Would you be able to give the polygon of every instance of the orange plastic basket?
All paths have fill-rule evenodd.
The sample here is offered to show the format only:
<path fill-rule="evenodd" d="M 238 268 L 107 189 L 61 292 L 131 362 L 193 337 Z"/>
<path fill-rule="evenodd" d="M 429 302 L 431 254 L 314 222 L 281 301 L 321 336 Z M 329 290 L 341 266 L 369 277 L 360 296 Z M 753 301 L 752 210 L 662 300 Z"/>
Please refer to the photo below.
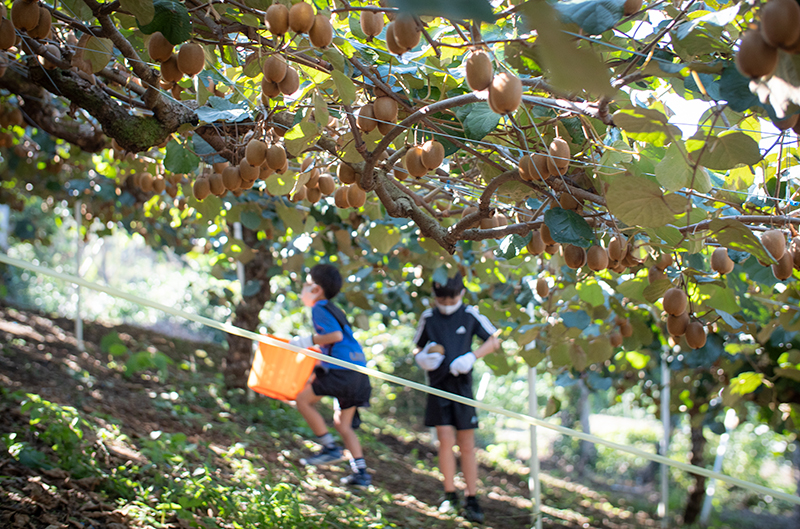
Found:
<path fill-rule="evenodd" d="M 254 391 L 276 399 L 288 401 L 294 400 L 304 387 L 313 370 L 316 363 L 316 359 L 282 347 L 259 342 L 259 349 L 256 353 L 252 364 L 248 381 L 248 386 Z M 267 335 L 272 339 L 288 343 L 287 339 Z"/>

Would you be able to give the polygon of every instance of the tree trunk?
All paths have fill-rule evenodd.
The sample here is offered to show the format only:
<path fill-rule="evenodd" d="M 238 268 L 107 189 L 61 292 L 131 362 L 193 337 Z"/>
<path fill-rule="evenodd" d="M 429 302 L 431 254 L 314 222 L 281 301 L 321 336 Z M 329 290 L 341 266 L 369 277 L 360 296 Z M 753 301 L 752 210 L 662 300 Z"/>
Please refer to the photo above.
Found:
<path fill-rule="evenodd" d="M 267 245 L 257 240 L 257 232 L 243 226 L 243 240 L 255 253 L 255 257 L 244 266 L 245 286 L 246 294 L 249 286 L 254 282 L 259 285 L 258 289 L 249 296 L 243 296 L 242 301 L 237 305 L 232 325 L 254 332 L 258 329 L 259 313 L 271 296 L 270 285 L 271 269 L 273 265 L 273 256 Z M 224 371 L 226 387 L 231 388 L 245 388 L 250 368 L 252 353 L 252 340 L 229 334 L 227 338 L 229 347 Z"/>
<path fill-rule="evenodd" d="M 703 421 L 704 415 L 695 407 L 689 411 L 689 415 L 691 426 L 691 455 L 690 464 L 701 467 L 705 467 L 704 456 L 707 441 L 703 434 Z M 695 482 L 690 488 L 686 506 L 684 513 L 684 525 L 691 525 L 697 520 L 701 511 L 706 492 L 706 476 L 694 475 Z"/>

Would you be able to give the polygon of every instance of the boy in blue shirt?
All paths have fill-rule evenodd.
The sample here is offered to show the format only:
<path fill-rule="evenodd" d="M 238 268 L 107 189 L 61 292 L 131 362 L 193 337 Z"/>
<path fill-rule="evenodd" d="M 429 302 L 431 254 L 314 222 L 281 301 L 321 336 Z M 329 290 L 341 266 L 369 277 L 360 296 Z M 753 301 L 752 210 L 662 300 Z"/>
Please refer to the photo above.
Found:
<path fill-rule="evenodd" d="M 500 348 L 495 327 L 475 306 L 463 305 L 464 288 L 460 272 L 445 284 L 433 283 L 434 307 L 423 311 L 414 341 L 417 347 L 415 354 L 415 363 L 428 372 L 429 386 L 472 399 L 472 368 L 476 360 Z M 477 500 L 477 468 L 474 431 L 478 426 L 477 414 L 474 407 L 437 396 L 428 394 L 424 426 L 437 427 L 439 466 L 443 475 L 445 497 L 438 510 L 443 513 L 460 509 L 460 505 L 454 480 L 456 472 L 456 460 L 454 448 L 457 443 L 461 453 L 461 468 L 466 483 L 467 493 L 464 509 L 466 518 L 471 521 L 480 523 L 484 522 L 484 514 Z M 484 342 L 473 351 L 472 344 L 474 335 Z M 443 353 L 431 349 L 437 344 L 443 346 Z"/>
<path fill-rule="evenodd" d="M 322 450 L 300 462 L 304 464 L 325 465 L 340 461 L 343 456 L 341 447 L 336 444 L 316 406 L 323 396 L 334 396 L 334 425 L 351 455 L 350 463 L 353 474 L 341 479 L 343 485 L 366 486 L 371 484 L 359 439 L 354 431 L 361 423 L 357 407 L 368 407 L 371 390 L 370 382 L 367 375 L 336 365 L 321 361 L 314 371 L 315 375 L 296 398 L 297 407 L 322 446 Z M 301 291 L 301 302 L 312 309 L 312 319 L 315 335 L 293 337 L 290 344 L 304 348 L 319 345 L 323 354 L 366 367 L 366 360 L 362 348 L 355 339 L 344 313 L 330 301 L 339 293 L 343 281 L 338 270 L 331 265 L 321 264 L 312 268 Z"/>

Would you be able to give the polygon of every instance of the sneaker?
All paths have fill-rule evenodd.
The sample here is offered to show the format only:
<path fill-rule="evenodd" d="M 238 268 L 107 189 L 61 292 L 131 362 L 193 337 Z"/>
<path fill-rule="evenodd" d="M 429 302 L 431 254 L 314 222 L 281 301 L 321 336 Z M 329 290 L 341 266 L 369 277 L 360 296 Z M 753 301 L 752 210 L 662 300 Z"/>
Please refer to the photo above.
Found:
<path fill-rule="evenodd" d="M 485 518 L 484 513 L 482 509 L 479 504 L 476 496 L 466 496 L 466 502 L 464 510 L 465 512 L 464 514 L 466 519 L 472 522 L 479 523 L 483 523 Z"/>
<path fill-rule="evenodd" d="M 445 497 L 439 506 L 438 512 L 442 514 L 453 513 L 457 512 L 460 506 L 460 500 L 456 491 L 451 492 L 445 492 Z"/>
<path fill-rule="evenodd" d="M 337 446 L 325 447 L 320 451 L 310 456 L 310 457 L 301 459 L 300 463 L 304 465 L 311 465 L 316 466 L 327 465 L 341 461 L 343 458 L 343 453 L 341 448 Z"/>
<path fill-rule="evenodd" d="M 371 485 L 372 479 L 371 475 L 365 472 L 357 472 L 340 479 L 340 484 L 344 486 L 367 487 Z"/>

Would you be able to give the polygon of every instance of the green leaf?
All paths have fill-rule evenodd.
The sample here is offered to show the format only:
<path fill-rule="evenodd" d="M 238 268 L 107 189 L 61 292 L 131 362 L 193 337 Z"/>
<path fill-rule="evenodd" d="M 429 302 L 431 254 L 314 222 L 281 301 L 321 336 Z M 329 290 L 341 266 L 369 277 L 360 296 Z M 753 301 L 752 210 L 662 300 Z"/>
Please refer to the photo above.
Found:
<path fill-rule="evenodd" d="M 594 239 L 594 233 L 584 218 L 574 211 L 561 208 L 552 208 L 545 213 L 544 221 L 550 230 L 552 238 L 557 242 L 563 244 L 570 244 L 586 248 L 590 247 L 593 243 Z"/>
<path fill-rule="evenodd" d="M 648 282 L 643 278 L 634 278 L 618 285 L 616 289 L 619 293 L 628 298 L 635 301 L 646 301 L 643 294 L 645 289 L 648 285 Z"/>
<path fill-rule="evenodd" d="M 366 236 L 369 241 L 379 254 L 388 254 L 391 249 L 399 242 L 400 242 L 401 236 L 399 229 L 395 226 L 383 224 L 379 224 L 370 228 Z"/>
<path fill-rule="evenodd" d="M 545 2 L 528 2 L 523 4 L 521 10 L 525 18 L 526 25 L 537 32 L 536 44 L 537 54 L 541 59 L 540 63 L 549 73 L 546 77 L 556 87 L 568 93 L 587 93 L 594 96 L 604 95 L 612 98 L 617 91 L 610 84 L 610 70 L 588 43 L 579 48 L 576 43 L 579 42 L 566 32 L 563 24 L 558 21 L 555 9 Z"/>
<path fill-rule="evenodd" d="M 90 62 L 93 73 L 96 73 L 104 69 L 111 59 L 114 47 L 112 41 L 108 39 L 91 36 L 86 43 L 86 48 L 84 52 L 84 58 Z"/>
<path fill-rule="evenodd" d="M 315 121 L 323 126 L 327 125 L 330 118 L 330 113 L 326 102 L 317 89 L 313 94 L 314 111 Z"/>
<path fill-rule="evenodd" d="M 611 184 L 606 196 L 609 211 L 629 226 L 637 226 L 658 228 L 672 222 L 677 214 L 682 213 L 687 203 L 685 198 L 675 195 L 664 195 L 659 185 L 649 179 L 635 176 L 625 176 L 616 178 Z"/>
<path fill-rule="evenodd" d="M 463 124 L 466 137 L 477 141 L 483 139 L 487 134 L 495 129 L 500 121 L 501 116 L 493 112 L 486 102 L 468 104 L 455 110 L 456 116 Z"/>
<path fill-rule="evenodd" d="M 156 0 L 153 2 L 154 14 L 150 23 L 143 25 L 140 24 L 140 28 L 143 33 L 148 35 L 159 31 L 171 44 L 176 45 L 180 44 L 190 39 L 192 27 L 190 16 L 186 8 L 182 3 L 171 0 Z"/>
<path fill-rule="evenodd" d="M 295 181 L 295 173 L 288 171 L 283 174 L 278 174 L 276 173 L 267 178 L 265 182 L 268 193 L 274 196 L 280 196 L 289 193 L 293 188 Z"/>
<path fill-rule="evenodd" d="M 666 190 L 673 192 L 689 186 L 692 178 L 692 169 L 688 164 L 681 152 L 680 146 L 674 141 L 667 149 L 665 156 L 655 167 L 655 174 L 658 181 Z"/>
<path fill-rule="evenodd" d="M 520 251 L 524 248 L 530 240 L 530 236 L 523 237 L 516 234 L 512 234 L 505 237 L 500 243 L 498 247 L 494 252 L 495 256 L 506 260 L 511 259 L 519 255 Z"/>
<path fill-rule="evenodd" d="M 296 234 L 303 233 L 304 229 L 305 213 L 293 207 L 288 206 L 281 202 L 276 204 L 276 210 L 279 217 L 283 220 L 284 224 Z"/>
<path fill-rule="evenodd" d="M 745 395 L 751 393 L 761 386 L 765 375 L 761 373 L 747 372 L 743 373 L 731 380 L 729 387 L 732 394 Z"/>
<path fill-rule="evenodd" d="M 260 227 L 262 220 L 262 216 L 258 212 L 254 211 L 246 210 L 241 213 L 240 218 L 242 225 L 251 230 L 256 230 Z"/>
<path fill-rule="evenodd" d="M 319 130 L 316 124 L 308 122 L 301 122 L 290 129 L 284 136 L 287 155 L 291 157 L 296 157 L 304 152 L 316 142 L 320 135 Z"/>
<path fill-rule="evenodd" d="M 518 354 L 526 363 L 530 367 L 535 367 L 547 356 L 545 352 L 540 351 L 540 349 L 536 347 L 529 348 L 522 348 Z"/>
<path fill-rule="evenodd" d="M 356 100 L 356 88 L 352 80 L 342 72 L 338 70 L 333 70 L 332 75 L 333 80 L 343 105 L 350 105 Z"/>
<path fill-rule="evenodd" d="M 147 0 L 120 0 L 120 4 L 122 9 L 134 15 L 139 25 L 146 25 L 152 22 L 155 13 L 154 2 Z"/>
<path fill-rule="evenodd" d="M 571 364 L 569 353 L 570 348 L 568 344 L 564 342 L 560 342 L 547 348 L 547 353 L 550 357 L 554 367 L 560 367 L 569 365 Z"/>
<path fill-rule="evenodd" d="M 775 368 L 775 374 L 780 377 L 789 378 L 797 382 L 800 382 L 800 370 L 793 368 Z"/>
<path fill-rule="evenodd" d="M 94 18 L 91 8 L 82 0 L 62 0 L 62 4 L 66 13 L 73 17 L 83 21 L 88 21 Z"/>
<path fill-rule="evenodd" d="M 752 231 L 741 222 L 731 219 L 714 219 L 709 226 L 712 235 L 716 236 L 719 243 L 729 249 L 741 252 L 745 252 L 752 255 L 762 262 L 769 264 L 775 264 L 776 262 Z"/>
<path fill-rule="evenodd" d="M 605 299 L 602 287 L 596 282 L 579 282 L 575 285 L 580 299 L 594 307 L 602 306 L 605 302 Z"/>
<path fill-rule="evenodd" d="M 648 302 L 653 303 L 662 297 L 665 291 L 671 287 L 671 282 L 667 279 L 660 279 L 648 285 L 644 290 L 643 295 Z"/>
<path fill-rule="evenodd" d="M 196 113 L 200 122 L 207 123 L 213 123 L 218 121 L 222 121 L 234 123 L 240 122 L 251 118 L 250 112 L 245 103 L 238 104 L 224 98 L 213 96 L 209 96 L 208 101 L 210 107 L 206 106 L 197 109 Z"/>
<path fill-rule="evenodd" d="M 232 258 L 244 264 L 246 264 L 252 260 L 255 256 L 255 252 L 240 239 L 230 239 L 223 249 L 220 253 Z"/>
<path fill-rule="evenodd" d="M 389 0 L 389 5 L 395 7 L 404 12 L 409 12 L 418 15 L 424 15 L 440 17 L 451 19 L 466 20 L 472 19 L 483 22 L 493 22 L 495 18 L 491 4 L 486 0 Z"/>
<path fill-rule="evenodd" d="M 733 315 L 725 311 L 719 309 L 715 309 L 717 313 L 726 324 L 734 330 L 740 328 L 743 324 L 737 320 Z"/>
<path fill-rule="evenodd" d="M 686 147 L 689 154 L 699 165 L 715 170 L 725 170 L 732 169 L 740 165 L 752 165 L 758 163 L 761 157 L 758 143 L 747 134 L 737 131 L 727 131 L 715 136 L 707 137 L 703 135 L 697 135 L 686 142 Z"/>
<path fill-rule="evenodd" d="M 636 351 L 626 351 L 625 356 L 626 360 L 630 363 L 633 368 L 638 370 L 643 369 L 646 367 L 650 359 L 649 356 Z"/>
<path fill-rule="evenodd" d="M 543 417 L 547 418 L 552 416 L 559 412 L 561 408 L 561 401 L 555 397 L 551 396 L 548 400 L 545 409 Z"/>
<path fill-rule="evenodd" d="M 635 108 L 618 110 L 613 116 L 614 124 L 624 130 L 633 140 L 649 143 L 656 146 L 664 146 L 675 138 L 681 138 L 680 129 L 668 123 L 668 117 L 656 109 Z"/>
<path fill-rule="evenodd" d="M 625 0 L 569 0 L 571 1 L 560 2 L 555 5 L 556 10 L 560 13 L 562 22 L 568 24 L 573 23 L 579 26 L 588 35 L 599 35 L 612 28 L 623 16 L 623 11 Z"/>
<path fill-rule="evenodd" d="M 173 138 L 168 143 L 166 149 L 166 154 L 164 160 L 164 165 L 165 169 L 173 173 L 182 174 L 193 172 L 199 166 L 200 158 L 184 146 L 179 143 Z"/>

